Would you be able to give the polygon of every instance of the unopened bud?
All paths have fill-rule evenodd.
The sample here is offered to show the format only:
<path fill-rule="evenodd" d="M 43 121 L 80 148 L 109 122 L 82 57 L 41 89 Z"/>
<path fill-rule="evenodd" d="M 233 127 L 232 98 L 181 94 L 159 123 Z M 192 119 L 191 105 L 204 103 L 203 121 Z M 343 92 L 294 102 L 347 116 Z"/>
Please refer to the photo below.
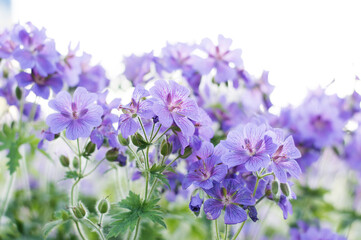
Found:
<path fill-rule="evenodd" d="M 116 148 L 113 148 L 109 150 L 106 153 L 106 159 L 111 162 L 115 161 L 117 159 L 119 152 L 120 151 Z"/>
<path fill-rule="evenodd" d="M 85 154 L 89 156 L 90 155 L 95 151 L 96 147 L 96 146 L 93 142 L 89 142 L 86 147 L 85 150 Z"/>
<path fill-rule="evenodd" d="M 129 144 L 129 138 L 127 138 L 125 139 L 120 133 L 118 136 L 118 139 L 121 145 L 126 146 L 130 145 Z"/>
<path fill-rule="evenodd" d="M 189 157 L 192 153 L 192 148 L 188 146 L 185 148 L 185 149 L 183 154 L 180 154 L 180 158 L 185 159 Z"/>
<path fill-rule="evenodd" d="M 161 153 L 163 156 L 167 156 L 171 154 L 173 146 L 172 144 L 165 140 L 163 140 L 163 142 L 161 144 Z"/>
<path fill-rule="evenodd" d="M 67 157 L 63 155 L 61 155 L 59 159 L 62 166 L 67 167 L 69 167 L 70 162 L 68 157 Z"/>
<path fill-rule="evenodd" d="M 106 214 L 108 212 L 109 208 L 109 203 L 107 199 L 103 199 L 101 200 L 100 200 L 97 206 L 97 210 L 98 210 L 100 214 Z"/>
<path fill-rule="evenodd" d="M 281 183 L 280 186 L 281 190 L 286 197 L 288 197 L 290 195 L 290 191 L 289 187 L 287 183 Z"/>
<path fill-rule="evenodd" d="M 122 154 L 118 154 L 118 156 L 116 160 L 117 163 L 118 161 L 119 166 L 123 167 L 124 166 L 126 165 L 127 157 Z"/>
<path fill-rule="evenodd" d="M 22 96 L 22 90 L 17 86 L 15 90 L 15 94 L 17 99 L 20 100 L 21 100 Z"/>
<path fill-rule="evenodd" d="M 147 143 L 141 134 L 137 133 L 136 133 L 132 136 L 131 137 L 132 142 L 135 146 L 140 147 L 144 147 Z"/>
<path fill-rule="evenodd" d="M 279 189 L 279 185 L 277 181 L 274 181 L 273 180 L 271 189 L 273 194 L 276 195 L 277 194 Z"/>
<path fill-rule="evenodd" d="M 255 206 L 248 206 L 249 211 L 248 214 L 252 221 L 255 222 L 259 220 L 258 217 L 257 208 L 256 210 Z"/>
<path fill-rule="evenodd" d="M 72 162 L 74 168 L 77 169 L 79 165 L 79 159 L 76 157 L 75 156 Z"/>
<path fill-rule="evenodd" d="M 74 215 L 77 219 L 82 219 L 86 216 L 87 212 L 82 203 L 80 201 L 77 206 L 73 207 L 72 206 L 72 211 Z"/>

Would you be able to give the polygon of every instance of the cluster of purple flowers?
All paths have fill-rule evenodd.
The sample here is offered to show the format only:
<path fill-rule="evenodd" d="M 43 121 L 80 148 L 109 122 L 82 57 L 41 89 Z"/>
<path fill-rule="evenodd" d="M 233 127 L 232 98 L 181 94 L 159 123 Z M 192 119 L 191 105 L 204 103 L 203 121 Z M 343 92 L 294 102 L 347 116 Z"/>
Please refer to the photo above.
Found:
<path fill-rule="evenodd" d="M 54 41 L 46 36 L 44 29 L 39 30 L 30 23 L 25 26 L 18 25 L 0 35 L 1 80 L 6 83 L 0 87 L 0 96 L 5 97 L 9 105 L 20 107 L 23 98 L 16 96 L 16 88 L 21 89 L 25 97 L 31 92 L 45 100 L 54 96 L 47 104 L 56 112 L 47 116 L 46 123 L 49 128 L 43 131 L 43 138 L 38 147 L 43 147 L 44 139 L 50 141 L 56 139 L 55 135 L 63 134 L 69 141 L 87 137 L 98 149 L 105 148 L 107 159 L 135 170 L 134 180 L 145 176 L 147 183 L 149 170 L 153 166 L 164 166 L 165 176 L 169 184 L 168 191 L 175 196 L 180 192 L 191 195 L 189 209 L 199 215 L 202 209 L 208 219 L 217 220 L 224 210 L 224 224 L 238 224 L 250 219 L 257 222 L 257 204 L 265 198 L 277 203 L 286 220 L 292 212 L 291 199 L 296 199 L 296 194 L 291 190 L 292 184 L 290 178 L 298 179 L 310 164 L 318 159 L 323 149 L 343 145 L 345 125 L 360 111 L 361 96 L 356 93 L 345 98 L 325 95 L 324 91 L 317 91 L 310 95 L 300 107 L 282 109 L 280 116 L 275 116 L 267 111 L 273 106 L 269 97 L 273 89 L 268 80 L 268 72 L 264 71 L 260 77 L 253 76 L 244 69 L 240 49 L 231 49 L 232 40 L 219 35 L 217 44 L 206 38 L 198 46 L 179 43 L 164 47 L 160 56 L 154 56 L 153 52 L 140 56 L 133 55 L 126 58 L 124 76 L 135 86 L 130 101 L 124 104 L 119 97 L 107 102 L 109 82 L 101 65 L 91 66 L 89 54 L 77 55 L 78 47 L 71 49 L 63 56 L 56 51 Z M 359 167 L 358 158 L 361 152 L 361 135 L 358 130 L 345 148 L 344 155 L 353 168 Z M 32 104 L 24 102 L 24 114 L 30 117 Z M 177 70 L 181 73 L 180 79 L 164 80 Z M 131 151 L 137 162 L 127 163 L 127 149 Z M 316 230 L 310 228 L 299 235 L 313 234 Z M 40 106 L 35 109 L 34 120 L 39 116 Z M 229 92 L 242 97 L 234 100 Z M 172 167 L 174 171 L 167 173 L 168 167 Z M 205 55 L 197 55 L 197 50 Z"/>

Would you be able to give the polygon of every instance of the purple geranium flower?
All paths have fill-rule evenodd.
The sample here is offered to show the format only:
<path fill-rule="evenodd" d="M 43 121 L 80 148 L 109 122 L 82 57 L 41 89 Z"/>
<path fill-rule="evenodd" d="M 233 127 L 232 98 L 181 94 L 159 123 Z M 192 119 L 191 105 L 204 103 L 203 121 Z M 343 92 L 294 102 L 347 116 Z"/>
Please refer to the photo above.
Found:
<path fill-rule="evenodd" d="M 200 198 L 199 193 L 195 194 L 197 195 L 191 197 L 191 200 L 189 204 L 189 207 L 192 212 L 199 213 L 200 210 L 202 205 L 203 205 L 203 199 Z"/>
<path fill-rule="evenodd" d="M 171 80 L 169 85 L 165 80 L 160 80 L 155 83 L 155 86 L 150 89 L 150 93 L 155 99 L 153 106 L 153 111 L 159 118 L 160 123 L 165 127 L 169 127 L 174 123 L 180 128 L 182 132 L 185 136 L 193 136 L 195 129 L 194 124 L 190 120 L 198 121 L 199 118 L 198 107 L 197 103 L 193 100 L 188 98 L 190 92 L 187 88 L 180 85 Z"/>
<path fill-rule="evenodd" d="M 90 63 L 91 59 L 91 55 L 84 53 L 80 60 L 81 62 L 81 73 L 79 76 L 79 82 L 77 86 L 83 87 L 87 89 L 88 91 L 93 92 L 100 92 L 102 91 L 109 85 L 110 81 L 106 76 L 106 74 L 104 68 L 100 65 L 91 66 Z"/>
<path fill-rule="evenodd" d="M 59 60 L 59 55 L 55 48 L 55 42 L 47 38 L 45 33 L 45 29 L 43 28 L 40 30 L 38 29 L 30 23 L 27 24 L 27 29 L 20 25 L 16 25 L 13 30 L 13 35 L 14 41 L 21 45 L 16 49 L 14 50 L 13 55 L 14 59 L 18 61 L 22 69 L 33 68 L 38 72 L 40 76 L 45 77 L 49 74 L 55 73 L 56 69 L 56 64 Z"/>
<path fill-rule="evenodd" d="M 281 183 L 287 183 L 287 172 L 292 176 L 296 178 L 300 176 L 302 172 L 298 164 L 294 159 L 297 159 L 301 157 L 301 153 L 295 146 L 292 136 L 290 136 L 285 139 L 284 133 L 282 129 L 274 129 L 267 133 L 271 136 L 273 141 L 278 147 L 274 154 L 271 157 L 271 163 L 270 167 L 275 174 L 278 179 Z"/>
<path fill-rule="evenodd" d="M 227 173 L 227 166 L 219 163 L 219 158 L 215 156 L 212 156 L 204 160 L 202 159 L 198 161 L 191 164 L 189 168 L 188 173 L 184 179 L 182 185 L 183 188 L 186 189 L 192 184 L 198 187 L 205 189 L 209 189 L 213 187 L 215 182 L 221 182 L 225 177 Z"/>
<path fill-rule="evenodd" d="M 204 59 L 200 58 L 194 61 L 194 67 L 202 74 L 208 74 L 214 67 L 217 71 L 215 77 L 215 81 L 219 83 L 234 79 L 237 73 L 235 67 L 240 67 L 244 64 L 241 58 L 242 49 L 229 50 L 232 40 L 228 38 L 223 37 L 223 35 L 218 35 L 218 46 L 215 46 L 211 40 L 207 38 L 203 40 L 200 45 L 200 48 L 208 54 L 208 58 Z M 231 68 L 230 64 L 235 65 Z"/>
<path fill-rule="evenodd" d="M 57 93 L 61 90 L 63 86 L 63 82 L 61 78 L 56 74 L 49 75 L 45 77 L 41 76 L 37 71 L 33 70 L 31 74 L 25 72 L 21 72 L 15 76 L 16 79 L 20 87 L 25 87 L 31 84 L 32 84 L 31 90 L 33 91 L 35 95 L 39 96 L 45 99 L 48 99 L 50 94 L 50 88 L 56 93 Z"/>
<path fill-rule="evenodd" d="M 153 60 L 153 52 L 146 54 L 142 56 L 137 56 L 133 54 L 133 55 L 124 58 L 125 69 L 124 74 L 126 78 L 132 82 L 133 86 L 137 86 L 137 85 L 147 81 L 150 79 L 144 81 L 144 77 L 147 73 L 151 72 L 150 71 L 151 64 Z"/>
<path fill-rule="evenodd" d="M 17 47 L 18 44 L 13 41 L 11 37 L 11 32 L 10 32 L 7 30 L 6 30 L 2 33 L 0 33 L 0 58 L 2 59 L 6 59 L 10 57 L 12 53 Z"/>
<path fill-rule="evenodd" d="M 101 117 L 103 113 L 103 109 L 94 103 L 97 99 L 97 95 L 93 93 L 89 93 L 85 88 L 79 87 L 74 91 L 73 100 L 69 93 L 65 91 L 60 92 L 53 100 L 49 101 L 49 106 L 60 113 L 51 114 L 47 117 L 46 122 L 49 126 L 52 133 L 59 133 L 65 129 L 66 129 L 66 137 L 71 140 L 74 140 L 80 137 L 89 137 L 93 128 L 99 126 L 102 121 Z"/>
<path fill-rule="evenodd" d="M 242 184 L 238 181 L 234 179 L 226 179 L 221 183 L 215 183 L 213 188 L 204 191 L 209 195 L 215 199 L 207 199 L 204 204 L 204 211 L 208 219 L 215 220 L 221 215 L 221 211 L 225 208 L 225 213 L 224 220 L 225 224 L 235 224 L 243 222 L 247 219 L 247 213 L 240 205 L 246 206 L 250 206 L 256 204 L 251 192 L 246 188 L 242 187 Z"/>
<path fill-rule="evenodd" d="M 139 117 L 147 119 L 151 119 L 154 115 L 154 114 L 151 108 L 153 104 L 151 100 L 143 99 L 149 96 L 149 92 L 139 85 L 134 90 L 131 102 L 127 105 L 118 107 L 122 110 L 124 114 L 120 115 L 119 122 L 119 128 L 123 137 L 127 138 L 135 133 L 140 127 L 138 119 L 133 119 Z"/>
<path fill-rule="evenodd" d="M 270 155 L 272 155 L 276 149 L 277 145 L 272 142 L 272 138 L 265 134 L 267 128 L 265 124 L 258 126 L 253 123 L 249 123 L 244 126 L 241 126 L 229 132 L 227 139 L 221 142 L 224 146 L 226 148 L 231 151 L 222 156 L 222 160 L 229 168 L 244 164 L 246 169 L 250 171 L 257 171 L 261 168 L 267 167 L 270 161 Z"/>
<path fill-rule="evenodd" d="M 109 146 L 113 147 L 114 148 L 119 148 L 120 144 L 118 140 L 118 131 L 114 128 L 113 123 L 117 122 L 118 121 L 118 117 L 116 115 L 112 114 L 108 114 L 104 116 L 103 115 L 103 119 L 101 125 L 94 129 L 91 134 L 90 137 L 91 141 L 96 145 L 98 149 L 103 145 L 104 140 L 105 136 L 108 140 Z"/>

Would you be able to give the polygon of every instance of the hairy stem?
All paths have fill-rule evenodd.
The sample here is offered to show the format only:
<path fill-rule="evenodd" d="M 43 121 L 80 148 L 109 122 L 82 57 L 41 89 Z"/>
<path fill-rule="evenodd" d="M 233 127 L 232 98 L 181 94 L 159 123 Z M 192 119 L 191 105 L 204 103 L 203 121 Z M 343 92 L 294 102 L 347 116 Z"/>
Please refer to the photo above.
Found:
<path fill-rule="evenodd" d="M 227 240 L 228 232 L 228 226 L 229 225 L 225 224 L 225 229 L 224 240 Z"/>
<path fill-rule="evenodd" d="M 99 227 L 90 220 L 87 218 L 85 218 L 84 221 L 86 221 L 89 225 L 93 226 L 92 227 L 102 240 L 106 240 L 106 238 L 105 238 L 103 233 Z"/>
<path fill-rule="evenodd" d="M 244 226 L 246 221 L 244 221 L 241 225 L 232 239 L 232 240 L 236 240 L 236 239 L 240 233 L 243 228 L 243 226 Z"/>
<path fill-rule="evenodd" d="M 81 231 L 79 224 L 76 220 L 75 223 L 75 224 L 78 232 L 82 240 L 86 240 L 86 239 Z"/>
<path fill-rule="evenodd" d="M 137 222 L 135 230 L 135 234 L 133 240 L 136 240 L 137 238 L 139 227 L 141 218 L 139 217 L 137 221 Z"/>
<path fill-rule="evenodd" d="M 0 226 L 2 225 L 1 222 L 4 215 L 6 211 L 10 195 L 11 189 L 12 189 L 16 174 L 14 173 L 10 175 L 10 178 L 8 182 L 7 180 L 7 185 L 5 193 L 5 197 L 2 200 L 2 202 L 0 210 Z"/>

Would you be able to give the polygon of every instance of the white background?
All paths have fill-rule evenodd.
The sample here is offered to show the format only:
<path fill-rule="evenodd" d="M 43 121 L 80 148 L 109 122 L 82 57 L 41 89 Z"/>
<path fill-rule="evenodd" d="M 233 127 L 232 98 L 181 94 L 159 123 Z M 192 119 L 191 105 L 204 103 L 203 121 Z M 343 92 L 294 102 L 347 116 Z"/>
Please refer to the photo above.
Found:
<path fill-rule="evenodd" d="M 234 40 L 232 47 L 242 49 L 246 69 L 258 76 L 263 69 L 270 71 L 270 81 L 277 87 L 271 99 L 277 105 L 282 106 L 299 103 L 305 95 L 308 89 L 313 89 L 319 86 L 327 86 L 333 79 L 337 80 L 329 89 L 330 94 L 336 92 L 341 95 L 351 93 L 355 84 L 355 75 L 361 74 L 361 2 L 352 1 L 218 1 L 184 0 L 180 1 L 160 0 L 98 1 L 82 0 L 12 0 L 11 19 L 13 23 L 32 21 L 37 27 L 46 27 L 48 35 L 56 40 L 58 51 L 65 53 L 70 41 L 75 44 L 80 42 L 81 49 L 93 55 L 96 63 L 100 62 L 106 69 L 110 77 L 114 77 L 123 71 L 122 56 L 137 53 L 149 52 L 153 50 L 157 53 L 168 42 L 200 42 L 202 38 L 208 37 L 215 41 L 219 33 Z"/>

